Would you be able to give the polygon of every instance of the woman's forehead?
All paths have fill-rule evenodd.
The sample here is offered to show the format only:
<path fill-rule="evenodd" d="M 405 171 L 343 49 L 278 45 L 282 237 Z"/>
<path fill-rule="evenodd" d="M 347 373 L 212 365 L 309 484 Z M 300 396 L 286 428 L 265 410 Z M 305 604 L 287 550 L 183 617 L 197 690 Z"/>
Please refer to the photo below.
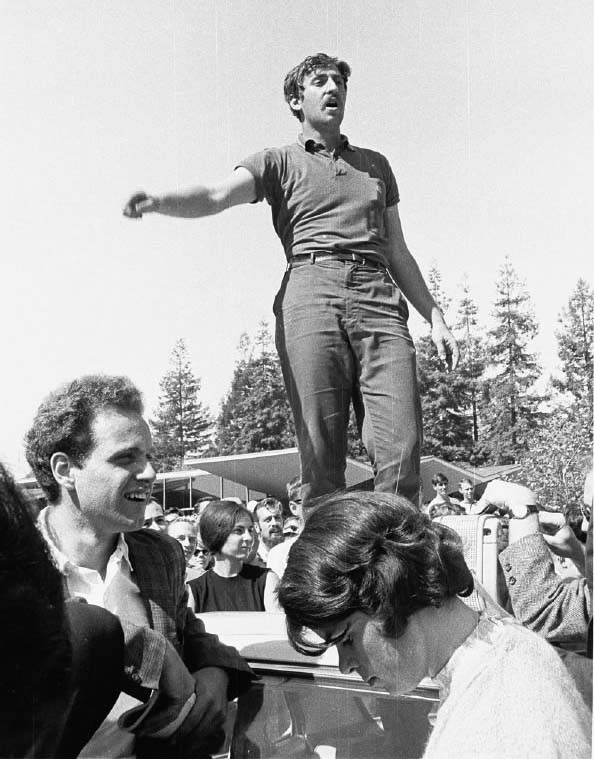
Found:
<path fill-rule="evenodd" d="M 337 643 L 344 635 L 348 631 L 355 627 L 369 617 L 362 612 L 356 611 L 344 618 L 330 622 L 317 625 L 312 630 L 315 634 L 327 642 L 336 640 Z"/>

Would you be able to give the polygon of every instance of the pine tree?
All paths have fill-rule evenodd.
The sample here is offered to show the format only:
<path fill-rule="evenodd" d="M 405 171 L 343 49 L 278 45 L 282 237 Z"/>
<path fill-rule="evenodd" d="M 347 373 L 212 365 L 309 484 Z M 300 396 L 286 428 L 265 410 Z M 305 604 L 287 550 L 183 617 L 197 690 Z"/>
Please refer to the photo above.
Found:
<path fill-rule="evenodd" d="M 348 425 L 347 430 L 347 456 L 365 463 L 370 463 L 369 456 L 359 433 L 356 417 L 353 406 L 351 405 Z"/>
<path fill-rule="evenodd" d="M 560 327 L 556 334 L 559 346 L 558 351 L 563 375 L 562 379 L 555 381 L 557 388 L 572 395 L 574 413 L 584 417 L 586 425 L 590 431 L 590 440 L 594 414 L 593 386 L 594 374 L 593 344 L 594 340 L 594 292 L 585 280 L 580 278 L 577 283 L 575 290 L 570 297 L 567 307 L 563 309 L 558 319 Z"/>
<path fill-rule="evenodd" d="M 467 459 L 472 446 L 472 436 L 470 419 L 464 410 L 465 378 L 456 371 L 448 372 L 446 366 L 440 361 L 435 347 L 429 335 L 425 335 L 417 341 L 417 374 L 422 407 L 424 432 L 423 453 L 435 455 L 450 461 Z M 450 301 L 443 289 L 441 273 L 434 265 L 428 273 L 428 286 L 435 301 L 442 311 L 446 310 Z"/>
<path fill-rule="evenodd" d="M 531 438 L 529 449 L 522 454 L 520 461 L 522 468 L 522 481 L 537 494 L 539 502 L 555 510 L 560 510 L 572 503 L 579 504 L 582 499 L 584 474 L 584 461 L 592 457 L 591 427 L 586 422 L 584 416 L 577 416 L 569 409 L 558 407 L 549 415 Z"/>
<path fill-rule="evenodd" d="M 212 435 L 213 421 L 210 412 L 198 399 L 200 387 L 200 379 L 196 377 L 192 369 L 187 349 L 183 339 L 179 339 L 175 344 L 170 354 L 169 369 L 160 381 L 161 393 L 155 419 L 150 421 L 154 431 L 154 441 L 156 458 L 162 469 L 167 470 L 179 468 L 183 465 L 184 457 L 189 453 L 201 454 L 208 448 Z"/>
<path fill-rule="evenodd" d="M 445 314 L 449 307 L 451 302 L 451 300 L 446 294 L 443 288 L 443 280 L 441 272 L 434 263 L 429 270 L 427 279 L 428 281 L 428 287 L 435 302 L 439 309 Z"/>
<path fill-rule="evenodd" d="M 484 340 L 478 329 L 478 309 L 471 295 L 468 281 L 464 279 L 462 285 L 462 297 L 459 303 L 455 333 L 460 351 L 460 360 L 457 370 L 464 382 L 461 389 L 461 405 L 470 418 L 472 427 L 472 440 L 476 449 L 479 438 L 479 402 L 481 389 L 481 379 L 485 369 L 485 351 Z M 469 461 L 475 463 L 476 454 L 469 456 Z"/>
<path fill-rule="evenodd" d="M 240 357 L 236 365 L 230 389 L 223 403 L 217 422 L 217 447 L 221 454 L 243 453 L 270 450 L 277 450 L 296 445 L 293 419 L 286 393 L 279 361 L 266 323 L 262 322 L 253 345 L 246 333 L 242 336 L 240 342 Z"/>
<path fill-rule="evenodd" d="M 543 399 L 534 392 L 534 384 L 540 375 L 541 371 L 534 354 L 529 352 L 528 345 L 538 332 L 538 327 L 532 312 L 529 295 L 516 273 L 509 258 L 505 259 L 496 284 L 497 294 L 494 313 L 495 325 L 489 332 L 488 353 L 490 361 L 489 378 L 485 381 L 482 403 L 486 424 L 484 444 L 489 452 L 489 457 L 493 464 L 514 463 L 528 447 L 530 436 L 537 427 L 539 418 L 538 405 Z"/>

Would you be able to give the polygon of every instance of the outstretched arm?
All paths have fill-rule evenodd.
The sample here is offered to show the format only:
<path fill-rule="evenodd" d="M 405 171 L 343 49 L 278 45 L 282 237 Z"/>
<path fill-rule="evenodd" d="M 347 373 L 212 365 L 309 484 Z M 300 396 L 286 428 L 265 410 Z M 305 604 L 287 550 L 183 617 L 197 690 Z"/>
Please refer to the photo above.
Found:
<path fill-rule="evenodd" d="M 128 201 L 124 207 L 123 214 L 130 218 L 141 218 L 146 213 L 158 213 L 171 216 L 186 218 L 196 218 L 216 214 L 235 205 L 253 202 L 256 198 L 256 188 L 254 176 L 245 167 L 238 167 L 222 182 L 208 186 L 199 185 L 175 192 L 161 195 L 150 195 L 142 191 L 134 194 Z"/>
<path fill-rule="evenodd" d="M 448 368 L 454 369 L 459 362 L 459 350 L 455 339 L 445 323 L 443 316 L 430 293 L 416 261 L 405 243 L 397 205 L 387 207 L 385 214 L 386 226 L 389 248 L 389 268 L 402 292 L 407 299 L 419 313 L 423 317 L 432 325 L 432 339 L 438 351 L 439 358 L 447 364 Z"/>

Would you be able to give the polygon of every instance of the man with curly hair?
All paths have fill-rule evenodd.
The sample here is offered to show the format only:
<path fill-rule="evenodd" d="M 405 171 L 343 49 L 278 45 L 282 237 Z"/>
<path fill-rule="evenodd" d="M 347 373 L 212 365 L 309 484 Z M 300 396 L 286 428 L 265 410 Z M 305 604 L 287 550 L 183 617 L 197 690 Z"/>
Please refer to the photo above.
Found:
<path fill-rule="evenodd" d="M 178 542 L 161 532 L 142 528 L 155 477 L 150 429 L 142 416 L 143 406 L 139 390 L 126 378 L 91 374 L 57 389 L 40 406 L 26 440 L 27 458 L 50 503 L 39 515 L 39 526 L 63 579 L 67 597 L 79 598 L 113 612 L 120 619 L 125 637 L 125 691 L 80 756 L 124 757 L 160 754 L 182 756 L 187 750 L 208 753 L 220 744 L 227 703 L 251 678 L 251 671 L 234 649 L 221 645 L 216 637 L 205 633 L 202 625 L 187 608 L 184 555 Z"/>
<path fill-rule="evenodd" d="M 271 207 L 273 223 L 287 257 L 287 269 L 274 304 L 277 348 L 294 417 L 300 454 L 304 501 L 345 487 L 348 413 L 352 401 L 360 433 L 373 465 L 376 490 L 397 492 L 418 502 L 421 435 L 421 414 L 415 367 L 415 349 L 407 327 L 408 309 L 405 297 L 432 326 L 432 336 L 441 359 L 453 367 L 458 362 L 458 348 L 404 240 L 398 212 L 399 192 L 389 161 L 378 152 L 352 145 L 340 129 L 345 111 L 350 66 L 344 61 L 321 53 L 308 57 L 286 75 L 284 86 L 285 100 L 302 127 L 296 143 L 280 148 L 263 150 L 239 162 L 231 175 L 219 183 L 161 195 L 134 194 L 127 203 L 123 214 L 134 219 L 151 212 L 193 218 L 214 214 L 235 205 L 266 200 Z"/>

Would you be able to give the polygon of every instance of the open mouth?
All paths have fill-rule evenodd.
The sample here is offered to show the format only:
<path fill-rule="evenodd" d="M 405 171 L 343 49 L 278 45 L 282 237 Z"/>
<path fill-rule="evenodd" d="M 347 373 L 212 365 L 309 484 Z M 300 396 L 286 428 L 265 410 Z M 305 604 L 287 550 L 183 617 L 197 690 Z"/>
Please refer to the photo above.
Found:
<path fill-rule="evenodd" d="M 325 108 L 332 110 L 336 110 L 339 106 L 339 101 L 335 98 L 329 98 L 325 103 Z"/>
<path fill-rule="evenodd" d="M 145 503 L 148 501 L 150 494 L 146 491 L 135 491 L 130 493 L 126 493 L 124 497 L 129 501 L 136 503 Z"/>

